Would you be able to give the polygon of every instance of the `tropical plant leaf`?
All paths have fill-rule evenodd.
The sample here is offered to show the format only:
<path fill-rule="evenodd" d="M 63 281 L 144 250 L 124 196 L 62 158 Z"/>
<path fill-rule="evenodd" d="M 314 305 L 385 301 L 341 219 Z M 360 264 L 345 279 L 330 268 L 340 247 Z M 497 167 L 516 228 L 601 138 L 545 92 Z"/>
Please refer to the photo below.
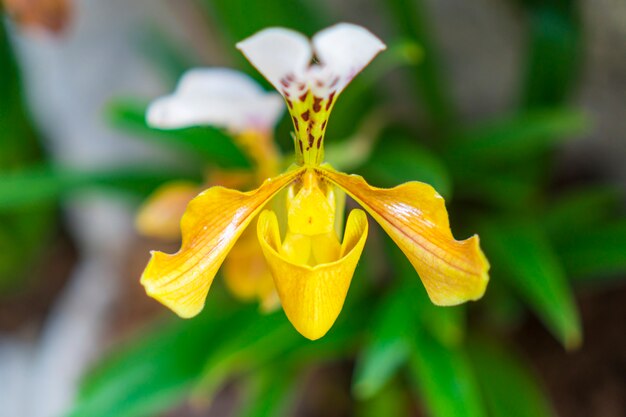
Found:
<path fill-rule="evenodd" d="M 520 360 L 512 351 L 493 341 L 481 340 L 473 340 L 469 349 L 471 359 L 491 417 L 553 417 L 554 413 L 546 396 L 535 376 L 529 371 L 529 365 Z"/>
<path fill-rule="evenodd" d="M 441 344 L 426 332 L 415 332 L 415 346 L 411 354 L 410 367 L 410 373 L 415 384 L 416 389 L 423 400 L 429 415 L 433 417 L 487 417 L 486 411 L 478 384 L 466 352 L 459 347 L 447 347 Z"/>
<path fill-rule="evenodd" d="M 411 329 L 416 323 L 407 293 L 404 288 L 398 287 L 387 295 L 384 300 L 380 302 L 374 315 L 373 324 L 369 341 L 364 348 L 357 359 L 353 380 L 352 390 L 357 398 L 366 399 L 373 397 L 383 388 L 396 372 L 408 359 L 411 348 Z"/>
<path fill-rule="evenodd" d="M 23 88 L 13 49 L 7 32 L 8 26 L 0 23 L 0 66 L 3 72 L 0 81 L 0 188 L 4 176 L 41 162 L 45 159 L 39 139 L 24 103 Z M 18 288 L 31 277 L 30 269 L 54 232 L 57 219 L 56 207 L 52 204 L 43 204 L 36 207 L 31 207 L 27 210 L 23 209 L 4 211 L 0 214 L 0 292 Z M 0 194 L 0 207 L 4 199 Z"/>
<path fill-rule="evenodd" d="M 236 414 L 240 417 L 273 417 L 286 416 L 290 405 L 294 400 L 296 390 L 299 384 L 296 379 L 299 375 L 293 368 L 292 364 L 287 364 L 282 361 L 271 363 L 271 369 L 264 369 L 251 376 L 253 385 L 251 395 L 243 403 L 243 408 Z"/>
<path fill-rule="evenodd" d="M 230 36 L 233 42 L 237 42 L 266 27 L 278 26 L 295 28 L 310 36 L 330 23 L 329 19 L 325 17 L 322 5 L 313 6 L 308 2 L 300 0 L 268 0 L 261 2 L 251 2 L 244 0 L 203 0 L 206 5 L 208 11 L 224 32 Z"/>
<path fill-rule="evenodd" d="M 112 189 L 136 192 L 142 194 L 147 194 L 159 185 L 166 181 L 183 178 L 196 180 L 200 178 L 188 174 L 152 169 L 122 168 L 112 169 L 108 171 L 99 171 L 89 172 L 44 166 L 40 165 L 0 176 L 0 211 L 10 210 L 27 206 L 31 207 L 37 205 L 53 202 L 69 193 L 88 188 L 98 187 L 102 189 Z"/>
<path fill-rule="evenodd" d="M 621 192 L 616 187 L 597 185 L 576 189 L 559 195 L 557 199 L 550 201 L 540 219 L 553 239 L 567 239 L 572 230 L 578 230 L 584 228 L 590 228 L 596 225 L 600 225 L 617 213 L 620 205 Z"/>
<path fill-rule="evenodd" d="M 465 165 L 479 165 L 483 163 L 496 161 L 501 164 L 506 160 L 523 158 L 550 149 L 556 144 L 576 137 L 585 132 L 588 126 L 588 120 L 581 111 L 564 108 L 530 111 L 505 119 L 497 120 L 453 135 L 448 144 L 445 154 L 452 162 L 464 161 Z"/>
<path fill-rule="evenodd" d="M 241 327 L 250 325 L 257 313 L 254 308 L 242 309 L 235 311 L 214 300 L 206 308 L 202 315 L 189 321 L 177 320 L 174 324 L 167 327 L 160 326 L 150 334 L 138 339 L 135 345 L 118 353 L 89 375 L 84 383 L 73 410 L 68 414 L 72 417 L 138 417 L 151 416 L 169 409 L 185 399 L 202 371 L 202 365 L 223 343 L 228 341 Z"/>
<path fill-rule="evenodd" d="M 522 103 L 526 108 L 539 107 L 562 104 L 568 97 L 571 92 L 581 68 L 583 54 L 582 47 L 581 27 L 579 13 L 579 5 L 573 1 L 547 2 L 535 2 L 527 1 L 528 5 L 529 39 L 527 43 L 528 47 L 527 63 L 524 84 L 522 88 Z"/>
<path fill-rule="evenodd" d="M 566 347 L 571 348 L 578 346 L 581 340 L 581 325 L 573 294 L 560 261 L 544 231 L 535 222 L 511 219 L 485 223 L 481 229 L 482 243 L 486 250 L 486 254 L 492 265 L 492 279 L 506 280 L 530 306 L 552 332 Z"/>
<path fill-rule="evenodd" d="M 379 417 L 383 416 L 398 417 L 411 415 L 411 411 L 412 400 L 408 392 L 398 379 L 394 379 L 391 384 L 388 384 L 375 395 L 365 400 L 361 400 L 356 404 L 355 417 Z"/>
<path fill-rule="evenodd" d="M 626 273 L 626 220 L 622 219 L 617 221 L 608 222 L 594 227 L 572 227 L 568 233 L 562 235 L 555 245 L 557 252 L 561 258 L 568 274 L 574 279 L 589 281 L 600 278 L 612 278 Z"/>

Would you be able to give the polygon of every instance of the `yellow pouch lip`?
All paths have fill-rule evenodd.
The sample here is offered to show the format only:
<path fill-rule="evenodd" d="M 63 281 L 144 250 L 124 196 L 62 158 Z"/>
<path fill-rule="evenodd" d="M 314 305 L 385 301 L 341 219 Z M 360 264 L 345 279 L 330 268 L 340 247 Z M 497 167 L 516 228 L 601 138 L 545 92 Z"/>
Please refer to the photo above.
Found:
<path fill-rule="evenodd" d="M 272 211 L 266 210 L 260 214 L 257 230 L 260 243 L 269 266 L 284 310 L 289 320 L 302 335 L 312 340 L 320 339 L 332 327 L 342 308 L 356 267 L 367 238 L 368 227 L 367 216 L 364 211 L 357 209 L 351 212 L 346 225 L 346 230 L 339 257 L 336 261 L 314 265 L 301 264 L 293 262 L 280 252 L 281 241 L 276 216 Z"/>

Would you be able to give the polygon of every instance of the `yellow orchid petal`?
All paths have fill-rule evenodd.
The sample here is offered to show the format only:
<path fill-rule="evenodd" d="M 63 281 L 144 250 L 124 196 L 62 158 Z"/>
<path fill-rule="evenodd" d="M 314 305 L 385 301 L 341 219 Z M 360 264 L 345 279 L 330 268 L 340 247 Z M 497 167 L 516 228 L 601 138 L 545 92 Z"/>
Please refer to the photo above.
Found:
<path fill-rule="evenodd" d="M 361 210 L 352 210 L 348 219 L 344 238 L 338 259 L 333 262 L 318 264 L 314 266 L 294 262 L 281 252 L 282 245 L 276 215 L 271 211 L 267 210 L 261 213 L 258 223 L 258 237 L 272 274 L 284 310 L 289 320 L 302 335 L 312 340 L 320 339 L 332 326 L 341 310 L 355 269 L 367 237 L 368 226 L 366 214 Z"/>
<path fill-rule="evenodd" d="M 224 261 L 223 274 L 226 284 L 230 291 L 238 298 L 245 301 L 249 301 L 257 299 L 261 302 L 262 310 L 268 312 L 280 305 L 275 302 L 277 297 L 272 277 L 264 257 L 256 235 L 255 221 L 246 229 L 237 241 Z"/>
<path fill-rule="evenodd" d="M 420 276 L 431 300 L 436 305 L 447 306 L 481 298 L 485 291 L 488 280 L 489 264 L 479 246 L 479 239 L 476 235 L 466 240 L 460 241 L 455 240 L 450 230 L 448 217 L 443 198 L 429 185 L 418 182 L 409 182 L 391 189 L 382 189 L 370 186 L 361 176 L 343 174 L 329 169 L 320 169 L 319 174 L 342 188 L 368 211 L 383 228 L 406 255 Z"/>
<path fill-rule="evenodd" d="M 146 236 L 164 239 L 177 239 L 180 235 L 180 222 L 188 203 L 201 191 L 198 185 L 192 182 L 180 181 L 165 184 L 157 189 L 142 206 L 139 211 L 135 221 L 136 227 L 139 232 Z"/>
<path fill-rule="evenodd" d="M 168 307 L 180 316 L 186 318 L 194 316 L 202 310 L 206 296 L 216 273 L 228 253 L 244 230 L 270 199 L 277 193 L 301 174 L 303 170 L 295 170 L 265 181 L 258 189 L 247 192 L 241 192 L 220 187 L 213 187 L 203 192 L 190 202 L 181 222 L 182 236 L 182 247 L 176 254 L 170 255 L 160 252 L 154 252 L 141 278 L 141 282 L 148 294 Z"/>

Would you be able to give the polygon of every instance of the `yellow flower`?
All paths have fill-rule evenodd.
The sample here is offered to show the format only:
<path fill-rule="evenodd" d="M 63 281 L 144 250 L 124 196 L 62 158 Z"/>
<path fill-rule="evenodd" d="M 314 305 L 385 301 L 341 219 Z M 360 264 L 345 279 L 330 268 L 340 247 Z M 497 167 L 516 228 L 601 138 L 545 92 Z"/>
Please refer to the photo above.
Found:
<path fill-rule="evenodd" d="M 409 182 L 391 189 L 371 187 L 362 177 L 339 172 L 324 163 L 324 134 L 330 112 L 340 92 L 385 46 L 379 39 L 363 28 L 349 24 L 340 24 L 316 33 L 311 42 L 299 33 L 281 28 L 266 29 L 239 43 L 238 47 L 251 62 L 277 89 L 284 97 L 294 124 L 295 163 L 283 174 L 269 178 L 257 189 L 245 192 L 214 186 L 199 194 L 189 205 L 182 220 L 183 241 L 180 251 L 173 255 L 154 252 L 141 280 L 149 295 L 160 301 L 182 317 L 192 317 L 201 311 L 214 276 L 239 238 L 258 215 L 256 232 L 284 310 L 289 320 L 302 335 L 313 340 L 322 337 L 330 328 L 341 311 L 352 277 L 365 243 L 368 229 L 367 215 L 361 209 L 351 210 L 343 231 L 343 211 L 345 194 L 353 198 L 378 222 L 410 260 L 420 277 L 433 303 L 446 306 L 480 298 L 486 289 L 489 265 L 480 248 L 477 235 L 460 242 L 452 236 L 443 199 L 430 185 L 417 182 Z M 270 201 L 278 202 L 276 211 L 265 208 Z M 319 63 L 311 64 L 314 55 Z"/>
<path fill-rule="evenodd" d="M 191 182 L 179 181 L 165 184 L 156 190 L 140 209 L 136 219 L 136 227 L 142 235 L 168 240 L 180 239 L 180 221 L 189 202 L 207 186 L 223 186 L 243 189 L 256 187 L 266 178 L 279 174 L 280 155 L 274 145 L 272 130 L 284 110 L 284 104 L 277 93 L 267 93 L 245 74 L 225 68 L 191 69 L 182 77 L 174 94 L 154 100 L 147 111 L 147 122 L 150 126 L 162 129 L 177 128 L 198 125 L 209 125 L 226 129 L 255 165 L 253 173 L 245 171 L 226 171 L 212 170 L 203 187 Z M 233 248 L 224 266 L 224 275 L 228 287 L 234 295 L 243 300 L 260 300 L 263 311 L 270 311 L 280 306 L 271 276 L 255 234 L 244 233 Z"/>

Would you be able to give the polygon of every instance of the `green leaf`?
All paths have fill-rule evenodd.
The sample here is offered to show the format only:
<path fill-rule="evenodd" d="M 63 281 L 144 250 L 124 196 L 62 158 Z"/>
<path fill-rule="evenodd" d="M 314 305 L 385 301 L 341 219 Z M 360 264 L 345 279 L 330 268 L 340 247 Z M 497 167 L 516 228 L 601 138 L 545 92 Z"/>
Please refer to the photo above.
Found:
<path fill-rule="evenodd" d="M 271 363 L 271 369 L 265 369 L 250 376 L 253 384 L 251 398 L 246 398 L 243 405 L 242 410 L 238 413 L 238 417 L 273 417 L 286 416 L 289 407 L 294 400 L 295 392 L 298 387 L 298 383 L 297 378 L 298 374 L 291 365 L 281 361 Z"/>
<path fill-rule="evenodd" d="M 566 101 L 576 84 L 581 67 L 583 58 L 581 28 L 579 13 L 579 4 L 574 1 L 544 2 L 536 2 L 528 8 L 529 35 L 526 73 L 522 90 L 523 95 L 522 102 L 526 108 L 560 104 Z"/>
<path fill-rule="evenodd" d="M 454 168 L 455 190 L 459 198 L 468 197 L 483 204 L 488 203 L 498 208 L 503 208 L 509 211 L 517 212 L 534 205 L 539 196 L 540 190 L 536 176 L 531 173 L 511 172 L 510 167 L 506 169 L 490 169 L 486 167 L 468 164 L 463 166 L 458 165 Z"/>
<path fill-rule="evenodd" d="M 491 341 L 479 340 L 471 342 L 469 350 L 476 374 L 480 384 L 491 416 L 496 417 L 552 417 L 554 414 L 546 396 L 535 377 L 529 370 L 529 365 L 523 362 L 508 349 Z"/>
<path fill-rule="evenodd" d="M 162 130 L 149 127 L 145 122 L 146 105 L 128 100 L 119 100 L 110 104 L 108 111 L 108 118 L 113 125 L 119 128 L 135 134 L 139 137 L 161 145 L 166 145 L 178 150 L 187 152 L 188 156 L 200 157 L 204 163 L 211 163 L 223 168 L 250 168 L 250 162 L 244 154 L 225 133 L 218 129 L 209 127 L 195 127 L 172 130 Z"/>
<path fill-rule="evenodd" d="M 424 401 L 428 414 L 432 417 L 483 417 L 487 416 L 478 384 L 466 352 L 459 347 L 447 347 L 439 343 L 426 332 L 416 332 L 415 343 L 410 362 L 410 373 L 420 396 Z"/>
<path fill-rule="evenodd" d="M 236 334 L 218 348 L 215 354 L 204 363 L 204 368 L 195 388 L 196 396 L 209 397 L 213 395 L 229 375 L 238 372 L 248 372 L 253 371 L 291 350 L 301 341 L 300 336 L 285 319 L 284 314 L 277 313 L 265 315 L 254 318 L 254 323 L 237 330 Z"/>
<path fill-rule="evenodd" d="M 481 240 L 492 266 L 492 279 L 506 280 L 530 306 L 557 338 L 568 348 L 577 347 L 581 341 L 581 326 L 573 295 L 567 281 L 560 261 L 544 231 L 535 222 L 510 219 L 485 223 L 480 230 Z"/>
<path fill-rule="evenodd" d="M 388 384 L 373 397 L 357 402 L 355 412 L 356 417 L 380 417 L 385 416 L 394 417 L 407 416 L 411 415 L 412 403 L 413 402 L 404 386 L 403 387 L 397 379 Z"/>
<path fill-rule="evenodd" d="M 524 113 L 505 119 L 493 121 L 485 125 L 472 128 L 460 133 L 453 135 L 447 147 L 445 155 L 453 162 L 463 161 L 465 165 L 478 164 L 496 161 L 501 163 L 505 159 L 520 159 L 550 149 L 557 144 L 585 132 L 588 126 L 588 120 L 581 111 L 564 108 L 545 110 L 537 110 Z"/>
<path fill-rule="evenodd" d="M 203 0 L 211 16 L 230 37 L 233 44 L 265 28 L 274 26 L 289 27 L 301 31 L 309 36 L 326 26 L 329 22 L 322 13 L 322 5 L 312 5 L 308 2 L 300 0 L 266 0 L 262 2 L 251 2 L 244 0 Z"/>
<path fill-rule="evenodd" d="M 398 287 L 387 295 L 378 305 L 373 318 L 372 334 L 369 341 L 357 358 L 352 386 L 352 391 L 357 398 L 364 399 L 370 398 L 377 394 L 387 383 L 401 366 L 408 360 L 411 346 L 411 327 L 415 326 L 414 315 L 411 306 L 411 301 L 404 288 Z"/>
<path fill-rule="evenodd" d="M 142 337 L 133 347 L 121 352 L 103 364 L 86 379 L 73 410 L 68 414 L 72 417 L 141 417 L 154 415 L 170 408 L 185 399 L 202 369 L 202 364 L 226 341 L 242 327 L 252 322 L 257 313 L 253 308 L 234 311 L 214 301 L 207 306 L 203 315 L 188 321 L 177 320 L 174 324 L 167 327 L 160 326 L 152 334 Z"/>
<path fill-rule="evenodd" d="M 2 70 L 0 81 L 0 187 L 2 183 L 1 175 L 20 170 L 43 161 L 44 157 L 38 136 L 31 121 L 23 99 L 23 86 L 7 30 L 8 25 L 0 23 L 0 66 Z M 0 291 L 19 289 L 28 280 L 39 277 L 31 273 L 31 269 L 36 263 L 44 247 L 49 241 L 55 229 L 57 218 L 56 205 L 48 205 L 1 212 L 0 217 Z"/>
<path fill-rule="evenodd" d="M 25 207 L 0 213 L 0 292 L 20 289 L 23 284 L 39 277 L 34 274 L 30 273 L 45 245 L 50 243 L 56 229 L 57 211 L 55 206 L 46 204 L 35 207 Z"/>
<path fill-rule="evenodd" d="M 557 199 L 550 201 L 545 211 L 541 216 L 541 220 L 552 237 L 557 239 L 561 236 L 565 238 L 574 230 L 585 228 L 600 224 L 617 212 L 620 205 L 621 192 L 617 188 L 603 185 L 597 185 L 576 189 L 559 195 Z"/>
<path fill-rule="evenodd" d="M 432 185 L 444 198 L 450 198 L 452 186 L 450 177 L 444 164 L 429 150 L 403 137 L 384 136 L 379 142 L 379 144 L 372 153 L 369 162 L 359 170 L 372 184 L 382 187 L 393 187 L 408 181 L 421 181 Z"/>
<path fill-rule="evenodd" d="M 142 170 L 135 167 L 131 169 L 125 168 L 119 168 L 114 170 L 89 172 L 44 166 L 37 166 L 8 174 L 0 175 L 0 211 L 4 211 L 29 206 L 52 202 L 71 193 L 88 188 L 112 189 L 136 192 L 146 194 L 164 182 L 180 178 L 199 179 L 189 175 L 153 169 Z"/>
<path fill-rule="evenodd" d="M 557 252 L 561 258 L 568 273 L 576 280 L 584 280 L 588 282 L 593 279 L 614 277 L 626 273 L 626 218 L 615 221 L 609 222 L 599 226 L 589 227 L 572 227 L 568 233 L 564 233 L 555 243 Z"/>

